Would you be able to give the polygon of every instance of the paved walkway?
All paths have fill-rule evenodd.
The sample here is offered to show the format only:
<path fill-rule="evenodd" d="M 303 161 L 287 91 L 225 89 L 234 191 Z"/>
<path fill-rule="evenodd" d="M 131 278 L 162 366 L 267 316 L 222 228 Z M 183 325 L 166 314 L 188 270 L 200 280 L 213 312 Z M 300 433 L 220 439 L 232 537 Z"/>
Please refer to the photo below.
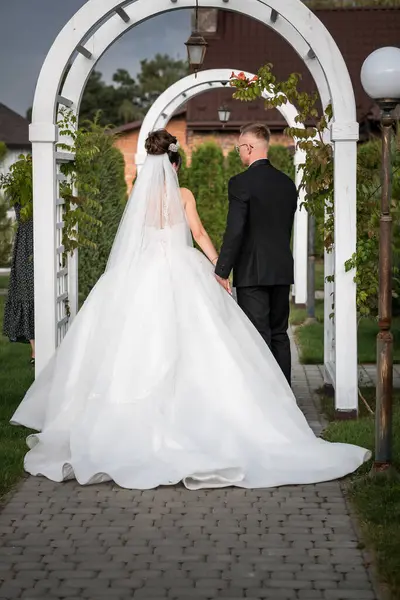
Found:
<path fill-rule="evenodd" d="M 217 598 L 259 600 L 376 600 L 340 486 L 337 482 L 306 486 L 285 487 L 279 489 L 248 491 L 236 489 L 190 492 L 179 486 L 143 492 L 122 490 L 111 484 L 81 487 L 74 482 L 56 484 L 40 478 L 29 478 L 24 481 L 0 515 L 1 546 L 0 551 L 0 600 L 19 598 L 112 600 L 127 599 L 213 600 Z M 315 432 L 322 429 L 311 391 L 322 384 L 321 369 L 299 366 L 294 348 L 294 388 L 298 400 Z"/>
<path fill-rule="evenodd" d="M 362 387 L 375 386 L 377 378 L 377 368 L 375 364 L 364 364 L 359 366 L 359 385 Z M 317 382 L 320 387 L 323 383 L 323 365 L 308 365 L 304 367 L 306 373 L 305 377 L 311 378 L 312 384 Z M 395 389 L 400 389 L 400 364 L 395 364 L 393 367 L 393 385 Z M 311 389 L 317 389 L 315 386 L 311 385 Z"/>

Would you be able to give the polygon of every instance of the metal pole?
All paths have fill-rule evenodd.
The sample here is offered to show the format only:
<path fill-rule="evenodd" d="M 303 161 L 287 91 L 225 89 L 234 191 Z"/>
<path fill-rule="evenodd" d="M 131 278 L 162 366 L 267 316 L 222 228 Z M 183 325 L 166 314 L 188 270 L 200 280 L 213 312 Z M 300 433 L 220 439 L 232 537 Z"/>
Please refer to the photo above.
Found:
<path fill-rule="evenodd" d="M 392 220 L 390 212 L 392 171 L 391 166 L 391 136 L 394 120 L 392 113 L 394 106 L 392 102 L 381 102 L 382 115 L 381 119 L 382 129 L 382 186 L 379 249 L 379 332 L 377 336 L 377 376 L 376 399 L 376 419 L 375 436 L 376 448 L 374 468 L 379 471 L 386 470 L 390 465 L 392 458 L 392 409 L 393 387 L 393 337 L 391 332 L 392 310 Z"/>
<path fill-rule="evenodd" d="M 316 321 L 315 314 L 315 216 L 308 213 L 308 258 L 307 281 L 307 318 L 306 323 L 311 323 Z"/>

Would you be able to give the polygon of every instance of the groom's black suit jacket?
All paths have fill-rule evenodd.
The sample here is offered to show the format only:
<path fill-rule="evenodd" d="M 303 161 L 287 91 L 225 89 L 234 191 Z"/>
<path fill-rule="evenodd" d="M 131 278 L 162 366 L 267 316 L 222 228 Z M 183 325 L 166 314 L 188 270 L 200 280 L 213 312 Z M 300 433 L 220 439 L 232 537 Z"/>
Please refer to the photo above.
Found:
<path fill-rule="evenodd" d="M 228 189 L 229 197 L 229 207 L 226 230 L 218 261 L 215 270 L 216 274 L 223 278 L 227 278 L 233 268 L 233 285 L 237 287 L 289 285 L 293 282 L 293 258 L 290 246 L 291 236 L 297 203 L 297 191 L 294 183 L 287 175 L 273 167 L 268 159 L 263 159 L 253 163 L 246 171 L 231 178 Z"/>

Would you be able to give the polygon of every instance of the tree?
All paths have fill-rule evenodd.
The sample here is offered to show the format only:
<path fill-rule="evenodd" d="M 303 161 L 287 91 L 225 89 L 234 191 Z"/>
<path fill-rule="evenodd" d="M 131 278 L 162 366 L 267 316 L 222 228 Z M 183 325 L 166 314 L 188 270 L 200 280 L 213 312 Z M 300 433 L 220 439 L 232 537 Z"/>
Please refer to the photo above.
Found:
<path fill-rule="evenodd" d="M 181 147 L 179 150 L 180 157 L 181 155 L 182 161 L 181 166 L 179 172 L 179 181 L 180 187 L 185 188 L 191 187 L 190 186 L 190 170 L 188 166 L 187 165 L 187 158 L 185 153 L 183 149 Z"/>
<path fill-rule="evenodd" d="M 151 61 L 145 59 L 141 61 L 141 70 L 138 75 L 139 92 L 143 111 L 143 116 L 159 96 L 163 92 L 169 87 L 177 81 L 189 74 L 188 62 L 180 60 L 176 60 L 167 55 L 157 54 Z"/>
<path fill-rule="evenodd" d="M 201 219 L 217 250 L 221 248 L 223 232 L 225 228 L 228 205 L 228 200 L 226 192 L 226 176 L 224 166 L 224 158 L 222 150 L 220 146 L 214 142 L 206 142 L 198 147 L 193 153 L 189 177 L 190 187 L 197 201 L 197 206 Z"/>
<path fill-rule="evenodd" d="M 271 145 L 269 149 L 268 156 L 273 166 L 287 174 L 294 182 L 295 176 L 295 170 L 293 156 L 289 149 L 283 145 L 276 144 L 278 145 Z"/>
<path fill-rule="evenodd" d="M 234 149 L 228 153 L 226 160 L 226 164 L 225 173 L 226 183 L 228 183 L 230 178 L 245 170 L 246 167 L 243 164 L 237 151 Z"/>
<path fill-rule="evenodd" d="M 97 111 L 101 110 L 100 125 L 122 125 L 130 121 L 143 119 L 148 110 L 161 93 L 165 91 L 169 86 L 188 74 L 188 66 L 185 61 L 172 59 L 169 55 L 158 54 L 151 60 L 145 59 L 141 61 L 137 81 L 132 77 L 126 69 L 118 69 L 113 76 L 113 85 L 105 84 L 100 73 L 95 71 L 90 77 L 83 96 L 80 117 L 81 122 L 86 119 L 93 120 Z"/>
<path fill-rule="evenodd" d="M 140 119 L 142 115 L 140 107 L 140 90 L 136 82 L 130 75 L 128 71 L 124 69 L 118 69 L 116 73 L 113 76 L 113 82 L 117 85 L 116 90 L 116 94 L 118 98 L 118 117 L 122 120 L 124 124 L 136 120 Z"/>
<path fill-rule="evenodd" d="M 102 78 L 102 74 L 97 71 L 93 71 L 88 79 L 82 99 L 80 110 L 80 121 L 90 121 L 94 120 L 99 110 L 101 110 L 100 122 L 105 125 L 113 121 L 115 112 L 114 94 L 114 90 L 112 86 L 107 86 Z"/>
<path fill-rule="evenodd" d="M 91 220 L 85 219 L 79 226 L 80 233 L 85 239 L 90 239 L 91 245 L 82 245 L 79 251 L 79 290 L 84 296 L 88 294 L 104 271 L 113 242 L 126 204 L 127 192 L 124 169 L 124 159 L 122 154 L 114 145 L 114 137 L 102 126 L 95 122 L 88 123 L 77 140 L 76 147 L 76 153 L 83 158 L 76 163 L 76 183 L 78 195 L 83 194 L 86 200 L 85 205 L 87 214 L 91 216 Z M 98 151 L 91 155 L 87 150 L 92 146 L 96 147 Z"/>
<path fill-rule="evenodd" d="M 7 148 L 5 144 L 5 143 L 0 141 L 0 163 L 2 162 L 7 154 Z"/>
<path fill-rule="evenodd" d="M 32 218 L 33 214 L 33 206 L 32 201 L 33 197 L 32 186 L 32 159 L 31 155 L 24 155 L 20 154 L 16 162 L 11 165 L 8 174 L 0 174 L 0 190 L 3 190 L 8 204 L 12 206 L 18 202 L 21 206 L 21 220 L 26 221 Z"/>
<path fill-rule="evenodd" d="M 101 72 L 96 71 L 92 72 L 85 89 L 82 100 L 80 112 L 80 123 L 97 120 L 98 124 L 103 126 L 112 125 L 117 126 L 138 118 L 137 113 L 134 112 L 133 97 L 138 93 L 136 85 L 134 81 L 126 71 L 120 69 L 113 75 L 113 81 L 118 85 L 107 84 L 103 81 Z"/>
<path fill-rule="evenodd" d="M 0 198 L 0 267 L 8 267 L 10 263 L 12 246 L 12 241 L 13 227 L 12 220 L 8 217 L 7 212 L 7 204 L 1 196 Z"/>
<path fill-rule="evenodd" d="M 102 75 L 99 71 L 93 71 L 88 80 L 83 96 L 79 116 L 80 124 L 86 121 L 97 121 L 99 125 L 105 126 L 110 125 L 119 126 L 135 120 L 143 119 L 148 110 L 160 94 L 171 85 L 189 73 L 187 61 L 176 60 L 167 55 L 158 54 L 151 60 L 145 59 L 140 62 L 140 72 L 135 80 L 126 69 L 118 69 L 113 76 L 111 85 L 104 82 Z M 32 109 L 28 109 L 27 118 L 31 120 Z"/>
<path fill-rule="evenodd" d="M 99 71 L 93 70 L 87 82 L 84 92 L 80 108 L 80 122 L 89 121 L 94 121 L 100 109 L 101 114 L 97 121 L 104 126 L 111 124 L 116 125 L 123 124 L 123 121 L 116 123 L 119 107 L 123 100 L 112 85 L 108 85 L 102 80 L 102 75 Z M 32 115 L 32 106 L 27 110 L 26 117 L 31 123 Z"/>

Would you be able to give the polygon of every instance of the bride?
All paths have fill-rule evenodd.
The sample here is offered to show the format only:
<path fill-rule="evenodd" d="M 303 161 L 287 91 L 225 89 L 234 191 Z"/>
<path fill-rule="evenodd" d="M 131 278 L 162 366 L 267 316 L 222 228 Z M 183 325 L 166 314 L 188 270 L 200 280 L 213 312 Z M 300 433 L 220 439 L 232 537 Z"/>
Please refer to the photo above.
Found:
<path fill-rule="evenodd" d="M 55 355 L 30 388 L 10 421 L 40 431 L 27 438 L 29 450 L 23 463 L 27 472 L 57 481 L 74 478 L 82 485 L 112 480 L 124 488 L 145 489 L 182 482 L 189 489 L 234 486 L 246 488 L 261 488 L 291 484 L 308 484 L 335 479 L 354 471 L 370 456 L 370 452 L 354 445 L 328 443 L 314 436 L 296 402 L 289 385 L 264 341 L 233 299 L 216 281 L 213 267 L 217 253 L 199 218 L 192 192 L 179 188 L 177 173 L 180 163 L 177 140 L 165 130 L 151 132 L 146 142 L 147 159 L 137 180 L 116 237 L 105 272 L 94 287 Z M 193 248 L 190 229 L 203 254 Z"/>

